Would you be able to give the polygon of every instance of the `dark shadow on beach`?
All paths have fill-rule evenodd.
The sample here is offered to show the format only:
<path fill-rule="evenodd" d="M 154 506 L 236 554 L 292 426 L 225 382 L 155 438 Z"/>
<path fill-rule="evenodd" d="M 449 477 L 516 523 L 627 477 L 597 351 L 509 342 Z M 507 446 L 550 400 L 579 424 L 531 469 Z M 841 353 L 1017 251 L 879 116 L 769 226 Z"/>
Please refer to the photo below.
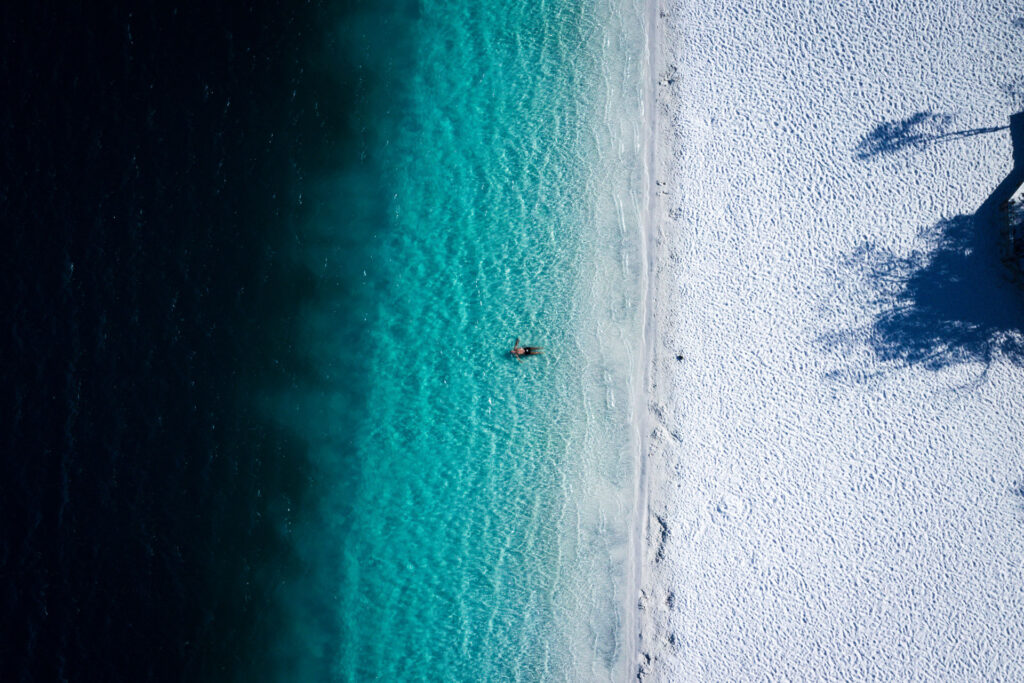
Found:
<path fill-rule="evenodd" d="M 961 363 L 980 363 L 986 368 L 999 356 L 1024 367 L 1024 294 L 1008 279 L 1008 272 L 999 258 L 1000 221 L 999 206 L 1008 199 L 1024 179 L 1024 112 L 1011 117 L 1010 129 L 1013 146 L 1013 169 L 975 213 L 947 218 L 921 232 L 921 247 L 908 255 L 898 255 L 868 243 L 849 256 L 846 266 L 866 277 L 873 289 L 876 314 L 866 329 L 841 331 L 824 337 L 826 347 L 844 351 L 865 342 L 882 362 L 915 365 L 937 370 Z"/>
<path fill-rule="evenodd" d="M 952 116 L 945 114 L 937 114 L 930 112 L 919 112 L 907 118 L 897 121 L 883 122 L 861 139 L 856 148 L 855 155 L 859 160 L 867 160 L 880 156 L 892 154 L 908 149 L 923 149 L 935 143 L 956 140 L 999 131 L 1006 130 L 1007 126 L 988 127 L 960 130 L 950 130 L 953 122 Z"/>

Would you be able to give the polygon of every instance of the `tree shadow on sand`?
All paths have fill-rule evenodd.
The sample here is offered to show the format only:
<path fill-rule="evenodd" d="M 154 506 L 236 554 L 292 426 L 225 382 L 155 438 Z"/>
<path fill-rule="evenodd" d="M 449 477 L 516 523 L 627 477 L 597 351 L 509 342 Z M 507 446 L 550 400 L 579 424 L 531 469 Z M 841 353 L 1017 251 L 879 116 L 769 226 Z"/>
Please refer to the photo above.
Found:
<path fill-rule="evenodd" d="M 924 149 L 935 143 L 954 140 L 1004 130 L 1008 126 L 989 127 L 961 130 L 950 130 L 954 118 L 947 114 L 937 114 L 930 112 L 918 112 L 903 120 L 883 122 L 861 139 L 855 150 L 855 156 L 861 160 L 868 160 L 878 156 L 893 154 L 908 148 Z"/>
<path fill-rule="evenodd" d="M 835 332 L 821 338 L 827 349 L 844 351 L 865 343 L 882 362 L 920 366 L 936 371 L 960 363 L 980 363 L 986 369 L 999 357 L 1024 367 L 1024 294 L 1009 281 L 1008 272 L 999 258 L 1000 221 L 999 206 L 1009 198 L 1024 179 L 1024 112 L 1011 116 L 1014 168 L 974 214 L 947 218 L 920 233 L 923 246 L 905 257 L 866 243 L 848 258 L 845 266 L 866 279 L 873 293 L 874 318 L 864 329 Z"/>

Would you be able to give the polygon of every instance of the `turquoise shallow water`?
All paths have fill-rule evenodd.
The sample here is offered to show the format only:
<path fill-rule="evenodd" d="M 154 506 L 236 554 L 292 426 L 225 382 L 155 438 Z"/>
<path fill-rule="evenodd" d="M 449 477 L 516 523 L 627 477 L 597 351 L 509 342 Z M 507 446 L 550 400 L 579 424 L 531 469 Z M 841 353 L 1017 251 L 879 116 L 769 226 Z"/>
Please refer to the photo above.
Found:
<path fill-rule="evenodd" d="M 347 83 L 363 109 L 351 124 L 362 146 L 358 163 L 317 176 L 293 255 L 316 277 L 319 295 L 301 314 L 310 375 L 272 398 L 275 414 L 309 442 L 318 472 L 307 511 L 289 530 L 305 566 L 304 574 L 280 589 L 292 623 L 281 625 L 277 658 L 288 680 L 600 680 L 625 678 L 632 671 L 633 533 L 638 447 L 634 415 L 642 346 L 642 263 L 645 30 L 642 5 L 618 0 L 511 4 L 425 1 L 352 14 L 337 28 L 324 59 L 335 57 L 357 75 Z M 506 353 L 515 338 L 545 347 L 545 356 L 517 362 Z"/>

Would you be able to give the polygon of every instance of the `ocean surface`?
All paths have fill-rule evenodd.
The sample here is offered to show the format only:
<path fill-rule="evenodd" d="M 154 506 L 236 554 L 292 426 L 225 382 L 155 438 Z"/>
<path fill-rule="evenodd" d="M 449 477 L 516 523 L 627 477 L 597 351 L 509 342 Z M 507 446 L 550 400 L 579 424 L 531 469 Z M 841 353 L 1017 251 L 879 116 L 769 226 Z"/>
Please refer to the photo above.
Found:
<path fill-rule="evenodd" d="M 0 556 L 0 678 L 7 680 L 608 680 L 629 677 L 633 666 L 634 557 L 644 257 L 646 27 L 642 3 L 621 1 L 520 3 L 349 0 L 216 6 L 93 7 L 57 12 L 37 7 L 3 9 L 3 172 L 4 400 Z M 517 361 L 507 353 L 515 339 L 544 347 L 544 355 Z"/>

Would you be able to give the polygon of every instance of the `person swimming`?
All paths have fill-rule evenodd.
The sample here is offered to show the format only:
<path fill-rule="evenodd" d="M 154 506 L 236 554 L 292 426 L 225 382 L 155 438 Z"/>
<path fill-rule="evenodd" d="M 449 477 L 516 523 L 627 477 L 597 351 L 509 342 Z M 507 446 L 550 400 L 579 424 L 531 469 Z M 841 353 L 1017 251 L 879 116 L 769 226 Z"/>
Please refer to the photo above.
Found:
<path fill-rule="evenodd" d="M 519 346 L 519 338 L 516 338 L 514 345 L 510 353 L 519 360 L 524 356 L 542 355 L 542 347 L 538 346 Z"/>

